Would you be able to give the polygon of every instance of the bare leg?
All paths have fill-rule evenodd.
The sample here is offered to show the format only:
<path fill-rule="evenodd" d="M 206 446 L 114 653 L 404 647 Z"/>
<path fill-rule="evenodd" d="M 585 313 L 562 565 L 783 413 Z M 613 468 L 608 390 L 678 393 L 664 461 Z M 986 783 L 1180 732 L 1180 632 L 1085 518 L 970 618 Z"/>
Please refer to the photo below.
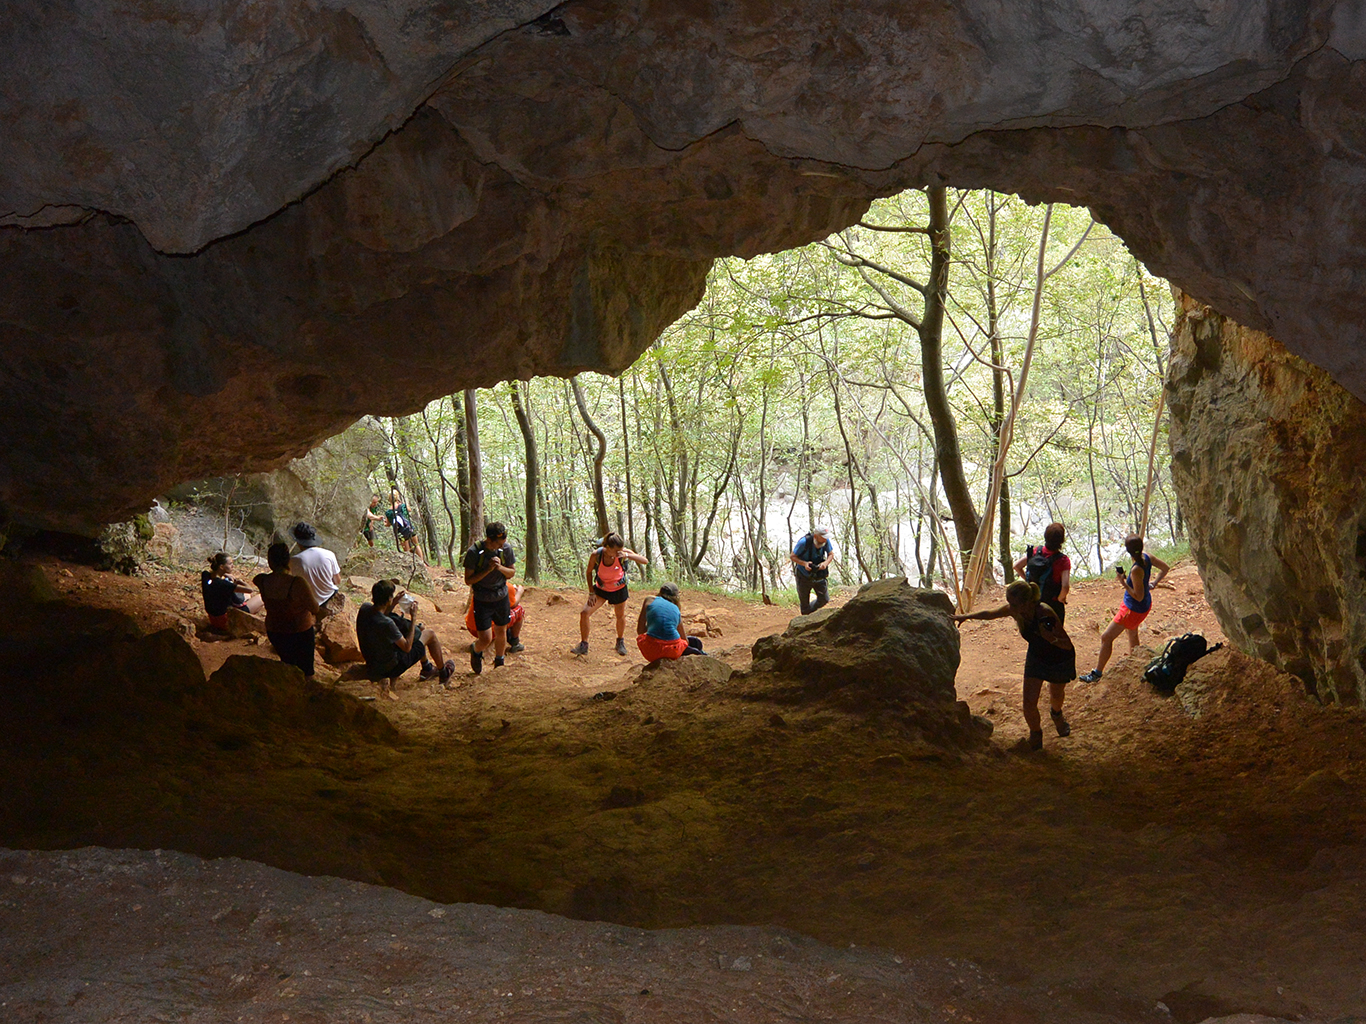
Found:
<path fill-rule="evenodd" d="M 625 601 L 614 606 L 617 630 L 616 635 L 619 640 L 624 638 L 626 618 L 625 614 L 626 608 Z"/>
<path fill-rule="evenodd" d="M 428 628 L 423 630 L 422 641 L 431 659 L 439 669 L 444 668 L 446 660 L 439 640 L 434 630 Z"/>
<path fill-rule="evenodd" d="M 1129 643 L 1129 647 L 1131 651 L 1137 648 L 1139 641 L 1139 637 L 1137 628 L 1127 629 Z"/>
<path fill-rule="evenodd" d="M 252 614 L 258 614 L 264 609 L 264 602 L 259 594 L 253 594 L 246 597 L 244 604 L 245 610 Z"/>
<path fill-rule="evenodd" d="M 1097 664 L 1097 671 L 1103 671 L 1112 654 L 1114 641 L 1124 629 L 1120 624 L 1112 621 L 1101 636 L 1101 644 Z"/>
<path fill-rule="evenodd" d="M 1050 706 L 1052 711 L 1061 713 L 1063 709 L 1065 696 L 1065 684 L 1049 683 L 1050 697 Z"/>
<path fill-rule="evenodd" d="M 581 635 L 581 641 L 587 642 L 590 635 L 590 618 L 594 611 L 606 603 L 605 599 L 595 595 L 590 598 L 581 611 L 580 615 Z"/>
<path fill-rule="evenodd" d="M 479 631 L 477 639 L 474 644 L 474 648 L 477 652 L 481 653 L 494 643 L 494 634 L 492 628 Z"/>
<path fill-rule="evenodd" d="M 1038 707 L 1038 701 L 1041 693 L 1043 680 L 1036 678 L 1025 677 L 1023 684 L 1023 713 L 1031 733 L 1041 733 L 1041 719 Z"/>
<path fill-rule="evenodd" d="M 496 658 L 503 658 L 506 652 L 507 640 L 506 626 L 498 625 L 493 626 L 493 641 Z"/>

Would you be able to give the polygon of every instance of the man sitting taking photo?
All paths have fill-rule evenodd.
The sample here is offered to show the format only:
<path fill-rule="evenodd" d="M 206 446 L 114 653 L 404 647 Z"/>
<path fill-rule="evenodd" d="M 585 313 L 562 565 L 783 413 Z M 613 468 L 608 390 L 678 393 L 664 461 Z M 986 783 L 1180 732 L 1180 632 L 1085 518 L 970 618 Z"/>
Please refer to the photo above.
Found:
<path fill-rule="evenodd" d="M 398 677 L 415 664 L 422 663 L 421 681 L 438 676 L 442 686 L 448 685 L 455 669 L 454 662 L 444 658 L 442 648 L 434 631 L 415 622 L 416 599 L 411 597 L 393 580 L 379 580 L 372 586 L 372 601 L 362 605 L 357 617 L 356 630 L 360 648 L 366 660 L 368 678 L 381 683 L 383 697 L 398 700 L 394 689 Z M 414 614 L 410 619 L 395 612 L 401 603 Z"/>

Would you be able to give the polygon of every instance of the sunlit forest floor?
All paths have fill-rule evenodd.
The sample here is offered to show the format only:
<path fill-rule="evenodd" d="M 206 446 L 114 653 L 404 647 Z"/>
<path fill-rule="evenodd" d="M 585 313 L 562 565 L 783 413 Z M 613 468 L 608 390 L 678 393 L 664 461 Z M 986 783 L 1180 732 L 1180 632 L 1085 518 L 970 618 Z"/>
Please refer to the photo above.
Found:
<path fill-rule="evenodd" d="M 378 882 L 444 902 L 485 902 L 650 927 L 729 923 L 782 925 L 835 944 L 879 945 L 913 956 L 971 957 L 1013 984 L 1065 989 L 1081 1002 L 1148 1013 L 1161 1000 L 1179 1022 L 1238 1011 L 1331 1018 L 1366 1008 L 1366 773 L 1362 710 L 1318 706 L 1288 676 L 1224 650 L 1191 669 L 1194 691 L 1181 699 L 1156 696 L 1138 676 L 1161 641 L 1192 628 L 1221 640 L 1192 565 L 1181 565 L 1158 591 L 1143 649 L 1126 658 L 1122 647 L 1101 684 L 1069 686 L 1070 738 L 1047 737 L 1041 754 L 1006 752 L 1026 732 L 1018 708 L 1023 646 L 1008 620 L 964 625 L 958 695 L 997 724 L 991 750 L 965 759 L 914 746 L 888 724 L 819 706 L 778 708 L 734 698 L 719 684 L 688 690 L 661 677 L 638 683 L 640 656 L 617 657 L 606 611 L 595 617 L 591 653 L 576 659 L 579 592 L 531 590 L 524 653 L 475 679 L 464 665 L 453 693 L 411 681 L 398 702 L 375 702 L 401 732 L 399 743 L 230 744 L 189 755 L 173 736 L 142 749 L 87 747 L 79 732 L 36 762 L 1 750 L 0 845 L 14 848 L 139 847 L 244 857 L 291 870 Z M 69 599 L 124 611 L 157 628 L 197 602 L 197 575 L 180 571 L 137 580 L 52 561 L 42 567 Z M 706 594 L 682 603 L 725 610 L 710 650 L 742 669 L 756 638 L 782 629 L 792 610 Z M 1082 670 L 1091 666 L 1118 589 L 1107 580 L 1074 587 L 1067 617 Z M 194 646 L 207 671 L 257 646 L 233 641 Z M 461 605 L 422 614 L 446 638 L 463 638 Z M 374 695 L 367 683 L 336 682 L 354 695 Z"/>

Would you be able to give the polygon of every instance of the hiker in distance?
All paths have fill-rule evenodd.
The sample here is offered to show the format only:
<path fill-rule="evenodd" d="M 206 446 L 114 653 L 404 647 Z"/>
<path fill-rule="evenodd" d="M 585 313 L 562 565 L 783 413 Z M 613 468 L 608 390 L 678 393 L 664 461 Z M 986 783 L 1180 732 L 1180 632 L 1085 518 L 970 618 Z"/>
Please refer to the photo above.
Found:
<path fill-rule="evenodd" d="M 424 681 L 438 676 L 442 686 L 448 686 L 455 670 L 455 662 L 446 659 L 435 631 L 416 622 L 416 599 L 412 598 L 392 579 L 378 580 L 372 587 L 371 600 L 360 607 L 356 622 L 357 639 L 364 658 L 368 677 L 381 685 L 383 697 L 397 701 L 395 685 L 399 676 L 420 662 L 422 666 L 419 678 Z M 400 607 L 406 609 L 413 618 L 405 617 L 397 611 Z"/>
<path fill-rule="evenodd" d="M 1134 564 L 1126 575 L 1121 566 L 1116 566 L 1116 574 L 1124 588 L 1122 603 L 1112 622 L 1103 633 L 1096 668 L 1080 677 L 1081 682 L 1094 682 L 1102 679 L 1103 671 L 1111 656 L 1115 639 L 1123 632 L 1128 632 L 1130 652 L 1139 645 L 1138 628 L 1150 612 L 1152 605 L 1152 589 L 1162 581 L 1170 570 L 1167 563 L 1143 552 L 1143 538 L 1136 534 L 1130 534 L 1125 541 L 1125 547 Z M 1159 570 L 1156 580 L 1151 578 L 1154 566 Z"/>
<path fill-rule="evenodd" d="M 1053 522 L 1044 530 L 1044 544 L 1040 547 L 1028 546 L 1023 557 L 1014 563 L 1014 570 L 1018 578 L 1038 584 L 1041 590 L 1041 599 L 1056 612 L 1060 621 L 1065 624 L 1067 599 L 1070 588 L 1071 559 L 1061 551 L 1065 538 L 1065 529 L 1061 523 Z"/>
<path fill-rule="evenodd" d="M 396 486 L 391 492 L 391 507 L 384 514 L 393 529 L 396 544 L 400 551 L 415 554 L 420 562 L 427 563 L 417 538 L 417 532 L 406 504 Z"/>
<path fill-rule="evenodd" d="M 315 617 L 319 622 L 346 609 L 346 597 L 340 590 L 341 578 L 340 567 L 334 553 L 320 545 L 313 526 L 305 522 L 300 522 L 293 527 L 292 532 L 299 550 L 290 560 L 290 572 L 305 579 L 313 591 L 319 609 Z"/>
<path fill-rule="evenodd" d="M 684 634 L 681 625 L 680 592 L 676 584 L 667 581 L 659 589 L 658 595 L 646 598 L 639 614 L 637 624 L 637 645 L 642 655 L 650 665 L 660 660 L 672 660 L 688 655 L 704 654 L 701 638 Z"/>
<path fill-rule="evenodd" d="M 360 533 L 372 550 L 375 545 L 373 527 L 374 523 L 387 521 L 386 517 L 380 513 L 380 497 L 373 494 L 368 508 L 363 514 Z"/>
<path fill-rule="evenodd" d="M 495 654 L 494 667 L 504 667 L 507 644 L 507 629 L 512 617 L 508 582 L 515 573 L 515 554 L 507 539 L 507 533 L 503 523 L 494 521 L 486 524 L 484 541 L 473 544 L 464 556 L 464 580 L 471 588 L 472 606 L 478 638 L 469 647 L 471 669 L 477 675 L 482 672 L 484 652 L 492 645 Z"/>
<path fill-rule="evenodd" d="M 588 641 L 590 633 L 590 618 L 594 612 L 605 604 L 612 606 L 615 613 L 617 638 L 615 650 L 618 655 L 627 655 L 624 638 L 625 628 L 625 604 L 629 595 L 626 573 L 628 560 L 643 566 L 649 564 L 646 558 L 626 548 L 624 540 L 616 532 L 609 532 L 589 558 L 586 573 L 588 598 L 580 614 L 581 642 L 571 650 L 575 655 L 585 655 L 588 651 Z"/>
<path fill-rule="evenodd" d="M 989 620 L 1010 616 L 1014 618 L 1021 636 L 1027 643 L 1023 685 L 1023 713 L 1029 728 L 1029 737 L 1021 745 L 1030 750 L 1040 750 L 1044 744 L 1038 701 L 1045 681 L 1049 686 L 1051 719 L 1058 735 L 1063 738 L 1070 734 L 1070 726 L 1063 714 L 1066 684 L 1076 678 L 1075 649 L 1056 611 L 1042 600 L 1039 585 L 1017 579 L 1006 588 L 1006 604 L 999 608 L 952 616 L 955 623 L 971 620 Z"/>
<path fill-rule="evenodd" d="M 790 557 L 793 567 L 802 615 L 810 614 L 829 602 L 828 583 L 829 567 L 835 555 L 829 528 L 821 525 L 816 525 L 795 544 Z M 813 590 L 816 595 L 815 604 L 811 604 L 810 597 Z"/>

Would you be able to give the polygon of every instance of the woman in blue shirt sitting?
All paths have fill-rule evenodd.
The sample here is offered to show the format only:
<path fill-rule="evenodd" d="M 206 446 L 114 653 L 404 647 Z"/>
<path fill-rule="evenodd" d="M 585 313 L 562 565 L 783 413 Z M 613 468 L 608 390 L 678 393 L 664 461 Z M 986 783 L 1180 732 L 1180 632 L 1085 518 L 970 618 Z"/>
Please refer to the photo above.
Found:
<path fill-rule="evenodd" d="M 682 631 L 679 588 L 673 583 L 663 583 L 657 595 L 646 599 L 639 614 L 637 626 L 637 645 L 647 662 L 652 663 L 666 659 L 676 659 L 685 655 L 704 654 L 700 637 L 684 635 Z"/>

